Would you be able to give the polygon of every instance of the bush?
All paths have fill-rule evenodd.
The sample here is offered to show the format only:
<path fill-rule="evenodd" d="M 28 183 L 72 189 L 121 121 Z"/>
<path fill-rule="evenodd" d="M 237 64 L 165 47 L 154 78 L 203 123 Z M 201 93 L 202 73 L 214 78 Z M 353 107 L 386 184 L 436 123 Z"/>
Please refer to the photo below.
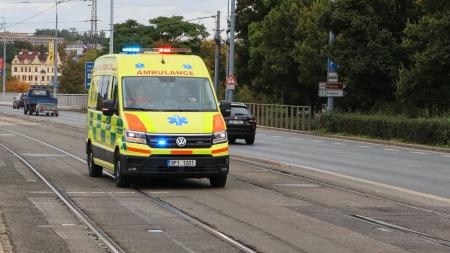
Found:
<path fill-rule="evenodd" d="M 397 116 L 371 115 L 343 113 L 333 113 L 325 115 L 322 119 L 321 125 L 326 131 L 336 133 L 344 133 L 352 135 L 366 136 L 390 140 L 395 139 L 422 144 L 439 145 L 450 145 L 450 118 L 420 118 L 414 119 Z"/>

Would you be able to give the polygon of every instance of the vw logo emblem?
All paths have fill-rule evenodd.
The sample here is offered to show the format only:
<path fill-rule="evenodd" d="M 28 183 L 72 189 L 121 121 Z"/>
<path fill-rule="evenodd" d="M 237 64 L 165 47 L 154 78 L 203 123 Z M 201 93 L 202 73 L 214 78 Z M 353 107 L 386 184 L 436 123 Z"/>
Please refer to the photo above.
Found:
<path fill-rule="evenodd" d="M 187 141 L 186 140 L 184 137 L 179 137 L 176 139 L 176 143 L 178 147 L 182 147 L 186 146 Z"/>

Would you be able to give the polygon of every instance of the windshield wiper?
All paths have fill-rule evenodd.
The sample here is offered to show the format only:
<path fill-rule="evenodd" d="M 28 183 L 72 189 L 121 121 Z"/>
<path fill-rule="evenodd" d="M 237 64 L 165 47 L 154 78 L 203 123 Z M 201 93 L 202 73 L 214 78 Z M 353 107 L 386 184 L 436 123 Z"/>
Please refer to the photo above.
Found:
<path fill-rule="evenodd" d="M 128 110 L 143 111 L 160 111 L 158 110 L 145 108 L 131 107 L 127 107 L 123 109 Z"/>
<path fill-rule="evenodd" d="M 162 111 L 173 112 L 199 112 L 204 110 L 194 109 L 167 109 Z"/>

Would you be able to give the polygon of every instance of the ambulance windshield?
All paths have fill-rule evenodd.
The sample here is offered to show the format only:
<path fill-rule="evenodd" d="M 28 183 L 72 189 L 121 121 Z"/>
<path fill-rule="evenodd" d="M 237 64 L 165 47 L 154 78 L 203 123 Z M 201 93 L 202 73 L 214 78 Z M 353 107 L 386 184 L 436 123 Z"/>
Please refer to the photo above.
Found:
<path fill-rule="evenodd" d="M 205 78 L 170 77 L 171 76 L 161 77 L 147 77 L 124 77 L 122 82 L 123 88 L 123 98 L 124 110 L 157 111 L 170 111 L 205 112 L 218 111 L 217 106 L 209 80 Z"/>

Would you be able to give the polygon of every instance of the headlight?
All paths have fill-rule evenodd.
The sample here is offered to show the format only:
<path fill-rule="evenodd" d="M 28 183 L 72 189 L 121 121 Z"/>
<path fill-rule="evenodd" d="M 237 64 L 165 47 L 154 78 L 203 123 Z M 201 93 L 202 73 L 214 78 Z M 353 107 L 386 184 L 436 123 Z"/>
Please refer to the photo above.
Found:
<path fill-rule="evenodd" d="M 222 143 L 227 141 L 227 132 L 225 131 L 221 132 L 215 132 L 214 135 L 213 144 L 215 144 Z"/>
<path fill-rule="evenodd" d="M 134 131 L 126 130 L 126 141 L 132 143 L 146 144 L 146 134 L 143 132 L 138 132 Z"/>

